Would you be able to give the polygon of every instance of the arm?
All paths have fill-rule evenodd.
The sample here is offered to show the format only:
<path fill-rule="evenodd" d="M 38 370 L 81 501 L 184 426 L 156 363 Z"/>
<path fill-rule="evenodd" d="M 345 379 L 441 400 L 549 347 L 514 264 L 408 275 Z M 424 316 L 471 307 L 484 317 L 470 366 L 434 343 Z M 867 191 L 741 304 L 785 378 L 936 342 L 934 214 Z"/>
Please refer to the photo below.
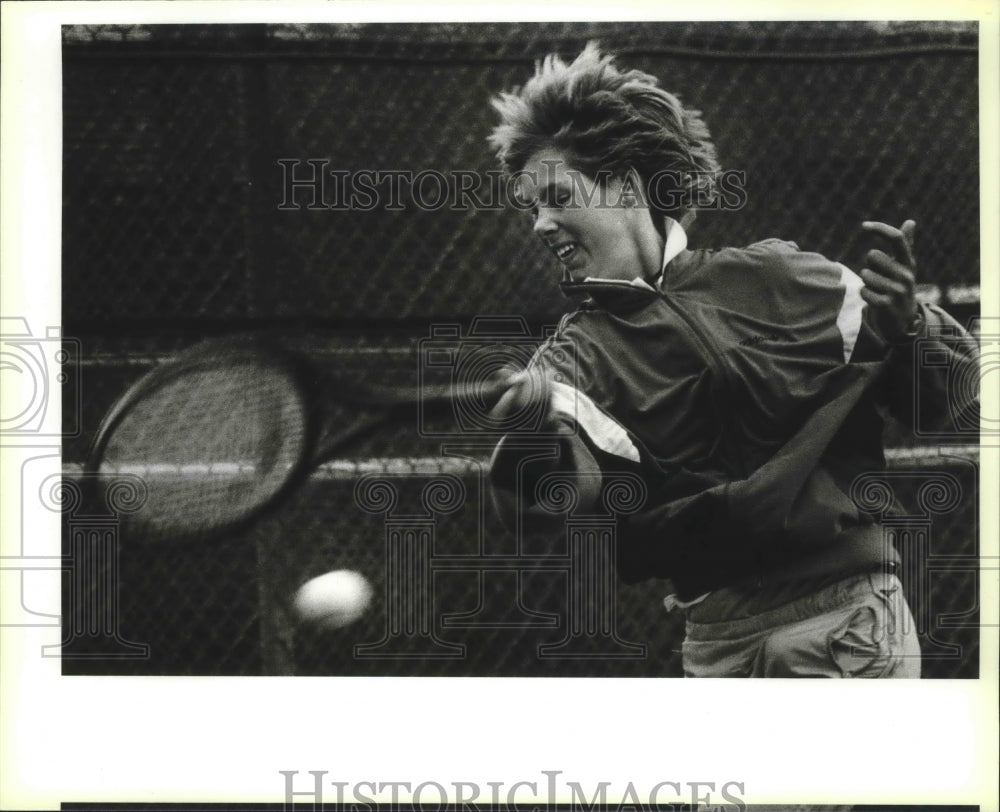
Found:
<path fill-rule="evenodd" d="M 516 528 L 523 522 L 525 527 L 543 529 L 560 524 L 564 517 L 548 510 L 538 502 L 538 486 L 549 474 L 566 474 L 573 480 L 577 494 L 577 510 L 588 512 L 598 502 L 602 475 L 600 467 L 590 450 L 568 421 L 560 420 L 548 423 L 544 432 L 528 437 L 505 436 L 495 448 L 490 461 L 489 477 L 491 498 L 494 510 L 505 526 L 511 529 Z"/>
<path fill-rule="evenodd" d="M 580 433 L 573 417 L 558 408 L 550 372 L 546 372 L 540 363 L 533 363 L 529 368 L 511 377 L 511 386 L 491 412 L 491 417 L 499 424 L 508 425 L 522 415 L 536 422 L 531 431 L 506 434 L 495 448 L 490 461 L 489 478 L 492 504 L 501 521 L 509 528 L 518 527 L 521 521 L 540 528 L 557 523 L 562 517 L 545 509 L 538 501 L 538 486 L 546 476 L 557 473 L 570 475 L 576 487 L 579 509 L 587 509 L 598 501 L 601 482 L 601 469 Z"/>
<path fill-rule="evenodd" d="M 883 223 L 865 222 L 863 228 L 880 239 L 887 250 L 875 249 L 868 252 L 861 277 L 865 284 L 860 296 L 869 304 L 871 323 L 891 347 L 887 369 L 889 411 L 909 427 L 925 431 L 949 431 L 961 427 L 964 416 L 973 414 L 978 405 L 978 379 L 979 349 L 975 340 L 959 324 L 940 308 L 917 303 L 915 296 L 916 262 L 914 248 L 915 222 L 909 219 L 898 229 Z"/>

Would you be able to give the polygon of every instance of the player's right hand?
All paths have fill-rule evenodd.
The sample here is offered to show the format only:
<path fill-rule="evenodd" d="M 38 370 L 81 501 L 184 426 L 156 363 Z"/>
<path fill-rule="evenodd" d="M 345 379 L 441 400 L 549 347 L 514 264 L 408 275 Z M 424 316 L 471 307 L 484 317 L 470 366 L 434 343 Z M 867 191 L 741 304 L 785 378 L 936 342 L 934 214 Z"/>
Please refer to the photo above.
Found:
<path fill-rule="evenodd" d="M 555 412 L 552 405 L 552 385 L 548 374 L 538 365 L 509 374 L 509 387 L 490 414 L 493 419 L 529 432 L 508 434 L 497 444 L 490 461 L 489 477 L 494 511 L 508 528 L 519 527 L 518 521 L 527 521 L 536 528 L 541 529 L 563 522 L 562 514 L 550 512 L 539 504 L 538 485 L 549 475 L 563 474 L 572 482 L 576 495 L 576 510 L 589 511 L 599 502 L 602 478 L 600 466 L 575 430 L 572 420 Z"/>
<path fill-rule="evenodd" d="M 523 428 L 518 421 L 523 418 L 526 427 L 531 426 L 543 431 L 551 429 L 553 424 L 551 403 L 552 397 L 551 383 L 548 376 L 538 365 L 526 369 L 506 372 L 508 388 L 490 412 L 491 419 L 499 425 L 511 423 L 512 427 Z"/>

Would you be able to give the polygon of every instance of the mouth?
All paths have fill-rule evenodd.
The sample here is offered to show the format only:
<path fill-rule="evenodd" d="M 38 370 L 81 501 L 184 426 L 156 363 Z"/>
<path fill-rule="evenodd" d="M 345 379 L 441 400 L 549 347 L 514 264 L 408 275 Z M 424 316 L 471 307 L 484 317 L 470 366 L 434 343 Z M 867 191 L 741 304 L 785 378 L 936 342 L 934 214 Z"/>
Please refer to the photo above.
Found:
<path fill-rule="evenodd" d="M 551 249 L 559 261 L 565 264 L 575 252 L 577 248 L 577 244 L 574 242 L 567 242 L 551 248 Z"/>

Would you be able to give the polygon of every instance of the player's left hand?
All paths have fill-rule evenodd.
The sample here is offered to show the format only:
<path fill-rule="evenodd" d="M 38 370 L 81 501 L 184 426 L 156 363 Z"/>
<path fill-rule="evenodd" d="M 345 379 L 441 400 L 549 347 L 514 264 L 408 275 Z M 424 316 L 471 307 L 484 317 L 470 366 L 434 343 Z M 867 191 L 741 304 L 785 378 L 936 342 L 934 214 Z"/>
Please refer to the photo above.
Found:
<path fill-rule="evenodd" d="M 891 342 L 899 341 L 914 334 L 918 324 L 919 312 L 915 295 L 916 262 L 914 248 L 915 221 L 907 219 L 899 229 L 884 223 L 868 221 L 862 223 L 862 228 L 872 235 L 876 235 L 887 250 L 876 248 L 868 251 L 865 257 L 865 267 L 859 272 L 865 286 L 861 291 L 861 297 L 878 313 L 878 324 L 885 338 Z"/>

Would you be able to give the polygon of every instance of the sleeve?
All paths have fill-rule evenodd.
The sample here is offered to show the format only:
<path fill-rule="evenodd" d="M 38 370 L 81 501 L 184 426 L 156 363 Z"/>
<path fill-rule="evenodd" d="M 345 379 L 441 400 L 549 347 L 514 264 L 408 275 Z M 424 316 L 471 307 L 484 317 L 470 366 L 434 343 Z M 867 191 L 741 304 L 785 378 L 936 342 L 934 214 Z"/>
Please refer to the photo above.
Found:
<path fill-rule="evenodd" d="M 771 240 L 754 247 L 784 261 L 760 264 L 766 286 L 780 292 L 776 300 L 783 311 L 797 313 L 809 323 L 809 307 L 804 297 L 810 298 L 833 313 L 837 330 L 843 342 L 844 363 L 885 358 L 884 382 L 880 397 L 892 416 L 919 434 L 967 434 L 972 426 L 978 426 L 979 350 L 977 341 L 945 311 L 933 305 L 919 304 L 918 328 L 912 334 L 895 344 L 887 342 L 878 326 L 878 315 L 861 297 L 862 282 L 859 276 L 842 263 L 830 261 L 818 254 L 797 251 L 794 244 L 784 244 Z M 824 284 L 838 290 L 834 301 L 827 302 Z M 809 338 L 807 333 L 797 337 L 800 341 Z"/>
<path fill-rule="evenodd" d="M 580 379 L 596 373 L 600 362 L 588 355 L 588 348 L 556 336 L 541 347 L 529 366 L 541 368 L 548 383 L 548 398 L 542 418 L 531 430 L 509 433 L 502 438 L 493 451 L 489 468 L 491 500 L 496 513 L 507 526 L 543 527 L 564 520 L 564 512 L 545 500 L 546 486 L 554 477 L 572 484 L 577 510 L 589 510 L 597 505 L 600 498 L 604 467 L 610 459 L 631 467 L 639 464 L 640 454 L 636 440 L 622 425 L 604 411 L 585 393 L 586 383 Z M 582 354 L 592 363 L 579 363 Z"/>
<path fill-rule="evenodd" d="M 504 525 L 512 529 L 522 525 L 529 529 L 543 529 L 562 520 L 562 515 L 548 506 L 543 494 L 545 482 L 551 475 L 564 475 L 574 482 L 578 506 L 586 509 L 597 502 L 600 493 L 602 473 L 599 465 L 583 438 L 578 435 L 568 420 L 558 418 L 548 424 L 547 430 L 534 435 L 522 437 L 505 435 L 494 449 L 489 466 L 489 477 L 491 500 L 495 513 Z"/>
<path fill-rule="evenodd" d="M 689 581 L 697 572 L 702 577 L 727 566 L 730 570 L 788 563 L 833 544 L 852 523 L 855 510 L 847 497 L 818 464 L 845 419 L 879 375 L 882 367 L 877 361 L 844 365 L 837 371 L 832 395 L 768 461 L 743 479 L 724 478 L 716 484 L 682 471 L 654 494 L 649 509 L 628 517 L 622 528 L 622 541 L 641 552 L 632 559 L 642 563 L 642 570 L 622 573 L 627 581 L 639 580 L 653 572 L 673 578 L 683 573 Z M 689 597 L 713 586 L 705 580 L 694 593 L 681 589 Z"/>
<path fill-rule="evenodd" d="M 946 312 L 936 306 L 921 304 L 917 327 L 912 335 L 892 346 L 887 364 L 886 395 L 888 409 L 894 417 L 919 434 L 963 434 L 978 427 L 980 350 L 977 340 Z"/>

